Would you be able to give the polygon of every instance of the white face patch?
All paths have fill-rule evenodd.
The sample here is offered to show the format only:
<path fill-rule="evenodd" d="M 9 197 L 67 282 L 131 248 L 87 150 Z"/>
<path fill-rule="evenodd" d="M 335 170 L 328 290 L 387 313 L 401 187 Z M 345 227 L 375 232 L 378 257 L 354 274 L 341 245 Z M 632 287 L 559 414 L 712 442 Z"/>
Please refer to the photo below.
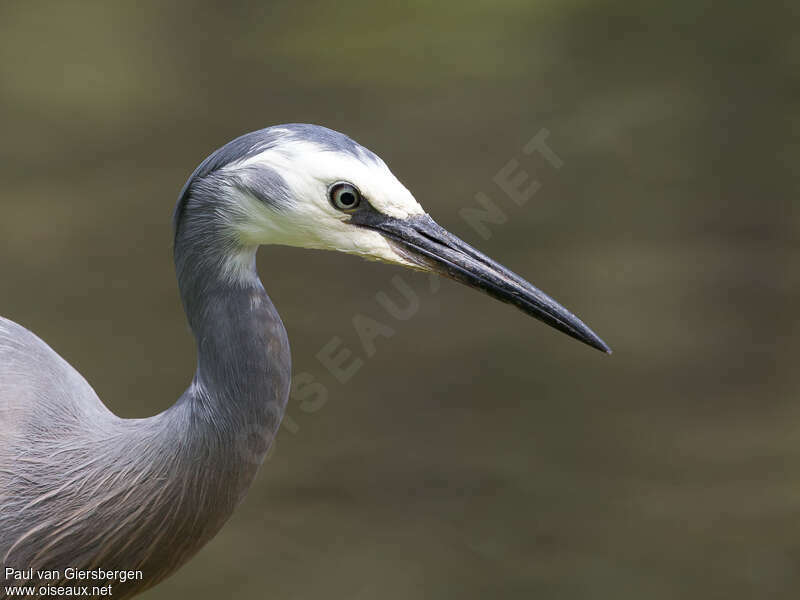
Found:
<path fill-rule="evenodd" d="M 378 211 L 389 216 L 402 219 L 425 212 L 408 190 L 397 179 L 379 158 L 365 154 L 361 157 L 328 149 L 313 142 L 288 138 L 285 142 L 243 161 L 225 166 L 221 172 L 235 174 L 247 181 L 259 167 L 268 168 L 281 176 L 286 183 L 291 201 L 274 209 L 257 198 L 239 189 L 229 187 L 227 200 L 232 225 L 241 241 L 248 245 L 275 244 L 333 250 L 360 255 L 365 258 L 413 266 L 396 253 L 380 233 L 347 223 L 349 215 L 336 209 L 328 199 L 328 190 L 334 182 L 347 182 L 357 187 L 365 199 Z"/>

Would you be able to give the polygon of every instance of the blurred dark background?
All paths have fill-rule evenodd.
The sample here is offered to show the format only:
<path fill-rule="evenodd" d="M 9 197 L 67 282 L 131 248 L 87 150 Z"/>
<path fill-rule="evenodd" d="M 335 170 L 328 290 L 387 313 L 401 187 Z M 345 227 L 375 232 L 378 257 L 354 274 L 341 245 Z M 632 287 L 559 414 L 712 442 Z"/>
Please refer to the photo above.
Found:
<path fill-rule="evenodd" d="M 261 249 L 259 270 L 292 338 L 295 373 L 307 373 L 328 390 L 324 406 L 290 400 L 288 425 L 246 501 L 221 534 L 177 574 L 143 598 L 403 599 L 414 598 L 796 598 L 800 590 L 800 442 L 798 181 L 792 169 L 799 160 L 800 38 L 791 2 L 514 1 L 448 2 L 94 3 L 0 2 L 0 313 L 34 330 L 82 372 L 116 413 L 144 417 L 166 409 L 186 387 L 194 370 L 193 345 L 177 295 L 171 258 L 170 212 L 184 180 L 211 150 L 243 132 L 282 122 L 314 122 L 341 130 L 378 153 L 440 223 L 537 284 L 584 318 L 616 351 L 608 358 L 491 299 L 448 282 L 432 293 L 426 277 L 345 256 L 277 247 Z M 406 322 L 392 321 L 374 299 L 399 274 L 420 294 L 419 312 Z M 542 185 L 530 203 L 516 207 L 492 179 L 512 158 Z M 485 241 L 459 216 L 480 191 L 492 197 L 508 218 Z M 354 378 L 342 385 L 315 356 L 335 336 L 365 362 Z M 396 330 L 367 358 L 351 323 L 355 314 L 372 316 Z M 558 171 L 537 155 L 525 156 L 520 148 L 542 128 L 564 164 Z"/>

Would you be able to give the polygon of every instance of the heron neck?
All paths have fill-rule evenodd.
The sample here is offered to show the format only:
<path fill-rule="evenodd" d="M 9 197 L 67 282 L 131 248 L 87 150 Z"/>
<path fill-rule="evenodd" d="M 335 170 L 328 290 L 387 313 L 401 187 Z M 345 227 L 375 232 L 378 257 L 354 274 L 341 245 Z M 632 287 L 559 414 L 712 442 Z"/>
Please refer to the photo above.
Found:
<path fill-rule="evenodd" d="M 200 416 L 220 436 L 235 446 L 245 444 L 247 448 L 239 448 L 247 461 L 260 463 L 270 446 L 284 412 L 288 396 L 291 366 L 287 335 L 276 309 L 265 291 L 256 271 L 255 258 L 256 248 L 232 247 L 228 240 L 215 240 L 213 234 L 201 238 L 176 239 L 175 256 L 179 287 L 188 320 L 197 344 L 198 365 L 194 380 L 182 399 L 194 414 Z"/>
<path fill-rule="evenodd" d="M 91 519 L 92 525 L 78 530 L 86 535 L 69 536 L 57 547 L 65 565 L 95 565 L 97 539 L 107 540 L 101 566 L 110 569 L 136 568 L 145 571 L 148 586 L 153 585 L 182 565 L 216 534 L 245 495 L 276 434 L 288 398 L 290 361 L 286 332 L 255 271 L 255 251 L 239 256 L 250 270 L 248 278 L 232 278 L 211 239 L 204 237 L 201 246 L 180 238 L 176 241 L 175 255 L 180 292 L 197 345 L 198 367 L 191 385 L 170 409 L 147 419 L 112 419 L 110 433 L 96 426 L 91 433 L 97 437 L 95 455 L 104 457 L 120 484 L 105 485 L 109 478 L 102 472 L 92 484 L 73 486 L 77 489 L 92 489 L 103 496 L 92 499 L 91 511 L 78 504 L 75 519 Z M 133 581 L 120 597 L 128 597 L 135 592 Z M 52 527 L 64 527 L 61 518 Z"/>

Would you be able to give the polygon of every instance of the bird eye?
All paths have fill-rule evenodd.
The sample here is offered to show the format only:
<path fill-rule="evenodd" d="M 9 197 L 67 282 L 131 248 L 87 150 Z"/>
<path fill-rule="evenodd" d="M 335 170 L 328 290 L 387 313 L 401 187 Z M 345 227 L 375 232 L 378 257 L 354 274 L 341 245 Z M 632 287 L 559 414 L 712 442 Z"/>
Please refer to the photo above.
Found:
<path fill-rule="evenodd" d="M 340 182 L 332 185 L 329 191 L 329 198 L 334 207 L 342 211 L 351 211 L 358 207 L 361 199 L 361 195 L 358 189 L 351 184 L 344 182 Z"/>

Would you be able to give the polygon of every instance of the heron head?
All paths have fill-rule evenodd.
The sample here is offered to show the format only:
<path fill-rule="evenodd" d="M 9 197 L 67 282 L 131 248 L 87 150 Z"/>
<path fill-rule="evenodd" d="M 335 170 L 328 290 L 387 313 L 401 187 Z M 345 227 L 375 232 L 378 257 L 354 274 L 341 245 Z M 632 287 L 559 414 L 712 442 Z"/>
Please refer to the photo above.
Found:
<path fill-rule="evenodd" d="M 231 253 L 265 244 L 275 244 L 340 251 L 424 271 L 435 272 L 479 289 L 600 350 L 611 352 L 604 342 L 576 317 L 540 290 L 437 225 L 379 157 L 341 133 L 315 125 L 293 124 L 277 126 L 247 134 L 227 144 L 208 157 L 193 174 L 182 191 L 175 217 L 176 233 L 187 204 L 207 198 L 208 209 L 222 225 Z"/>

